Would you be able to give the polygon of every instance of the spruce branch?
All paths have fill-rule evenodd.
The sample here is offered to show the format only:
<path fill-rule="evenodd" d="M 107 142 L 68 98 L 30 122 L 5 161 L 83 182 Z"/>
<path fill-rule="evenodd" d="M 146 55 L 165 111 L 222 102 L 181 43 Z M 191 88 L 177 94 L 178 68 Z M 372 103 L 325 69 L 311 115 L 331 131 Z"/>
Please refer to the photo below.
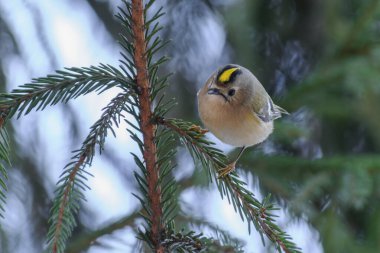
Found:
<path fill-rule="evenodd" d="M 133 154 L 136 163 L 140 169 L 140 173 L 135 172 L 135 177 L 140 187 L 140 195 L 134 194 L 141 202 L 143 209 L 142 215 L 146 221 L 146 226 L 145 231 L 140 231 L 140 238 L 146 241 L 155 252 L 160 253 L 166 252 L 162 242 L 162 233 L 165 229 L 166 220 L 170 219 L 174 209 L 171 200 L 165 196 L 172 193 L 175 187 L 171 183 L 170 172 L 172 168 L 169 163 L 169 159 L 173 154 L 172 152 L 167 154 L 160 154 L 157 149 L 160 138 L 156 135 L 161 135 L 152 119 L 154 114 L 153 100 L 158 93 L 156 90 L 165 85 L 165 81 L 160 82 L 156 75 L 158 67 L 166 58 L 161 58 L 153 63 L 154 48 L 159 48 L 162 42 L 156 35 L 160 26 L 156 23 L 151 30 L 150 25 L 159 18 L 160 12 L 156 13 L 151 20 L 147 24 L 146 19 L 147 10 L 154 1 L 150 1 L 143 7 L 143 0 L 132 0 L 131 3 L 124 1 L 125 7 L 125 11 L 120 8 L 120 12 L 117 16 L 123 25 L 124 31 L 121 35 L 121 39 L 120 43 L 125 51 L 120 53 L 122 54 L 121 67 L 128 76 L 132 77 L 135 82 L 135 89 L 137 92 L 136 105 L 131 105 L 127 106 L 127 112 L 134 116 L 139 125 L 137 126 L 130 122 L 126 122 L 135 130 L 142 133 L 142 139 L 135 133 L 128 130 L 132 138 L 138 145 L 142 154 L 143 160 L 142 162 L 137 155 Z M 154 43 L 149 43 L 154 37 Z M 165 112 L 164 108 L 160 112 Z M 127 39 L 130 37 L 131 41 Z"/>
<path fill-rule="evenodd" d="M 231 250 L 227 252 L 244 252 L 243 250 L 244 242 L 237 238 L 232 236 L 229 231 L 223 229 L 217 225 L 213 223 L 200 218 L 194 217 L 186 213 L 182 213 L 177 216 L 176 220 L 179 221 L 179 226 L 189 226 L 189 224 L 191 228 L 196 228 L 196 230 L 201 231 L 205 229 L 210 230 L 211 234 L 207 236 L 210 238 L 214 238 L 214 241 L 217 242 L 220 247 L 224 247 Z M 212 251 L 208 247 L 207 250 Z M 215 251 L 218 252 L 220 251 Z"/>
<path fill-rule="evenodd" d="M 9 138 L 6 130 L 3 125 L 4 121 L 1 121 L 0 124 L 0 217 L 4 218 L 3 214 L 4 210 L 3 206 L 6 202 L 6 195 L 7 187 L 6 182 L 8 178 L 8 174 L 7 170 L 6 165 L 10 165 L 9 154 Z"/>
<path fill-rule="evenodd" d="M 251 231 L 251 223 L 253 223 L 256 229 L 260 233 L 264 244 L 263 234 L 265 234 L 271 241 L 275 243 L 279 252 L 300 252 L 296 245 L 292 242 L 290 237 L 277 226 L 274 222 L 274 216 L 271 212 L 277 209 L 269 201 L 269 196 L 261 202 L 255 198 L 254 194 L 247 189 L 247 184 L 241 180 L 235 172 L 231 173 L 225 177 L 218 179 L 217 174 L 220 169 L 224 168 L 228 158 L 219 150 L 213 147 L 213 143 L 205 139 L 205 130 L 189 122 L 177 119 L 171 119 L 157 118 L 157 123 L 162 125 L 172 130 L 178 134 L 183 143 L 187 146 L 195 161 L 200 161 L 203 168 L 207 168 L 210 174 L 216 182 L 222 198 L 227 197 L 228 201 L 232 204 L 235 210 L 240 216 L 243 221 L 246 220 L 248 224 L 248 230 Z"/>
<path fill-rule="evenodd" d="M 164 235 L 165 241 L 163 241 L 163 243 L 169 252 L 200 252 L 205 249 L 203 243 L 201 242 L 201 238 L 202 234 L 196 234 L 192 231 L 185 233 L 182 230 L 180 233 L 176 233 L 173 231 L 166 231 L 166 234 Z"/>
<path fill-rule="evenodd" d="M 162 243 L 166 230 L 170 228 L 177 209 L 176 195 L 177 187 L 171 172 L 174 167 L 171 161 L 175 154 L 175 149 L 171 148 L 174 143 L 174 139 L 167 130 L 158 128 L 153 120 L 157 116 L 164 116 L 174 104 L 172 99 L 166 102 L 161 92 L 168 84 L 167 80 L 169 75 L 159 78 L 157 74 L 159 66 L 166 61 L 166 57 L 153 58 L 160 49 L 167 44 L 159 38 L 158 33 L 162 28 L 157 21 L 163 14 L 161 8 L 150 17 L 147 17 L 148 9 L 155 1 L 149 1 L 143 8 L 142 1 L 134 1 L 130 3 L 123 1 L 126 6 L 125 10 L 119 7 L 120 12 L 116 15 L 122 24 L 124 31 L 121 35 L 120 43 L 124 50 L 121 54 L 122 58 L 120 67 L 135 81 L 134 91 L 136 90 L 135 104 L 126 105 L 126 111 L 135 118 L 136 124 L 126 120 L 134 131 L 128 130 L 132 139 L 139 145 L 143 160 L 137 154 L 132 154 L 140 170 L 133 173 L 141 191 L 133 195 L 140 201 L 142 208 L 141 215 L 146 222 L 144 230 L 140 229 L 138 238 L 145 241 L 154 252 L 164 252 L 165 248 Z M 139 134 L 142 133 L 142 139 Z"/>
<path fill-rule="evenodd" d="M 198 234 L 193 231 L 186 232 L 183 230 L 177 233 L 171 230 L 166 231 L 165 238 L 166 238 L 163 244 L 168 248 L 168 252 L 189 253 L 197 252 L 200 253 L 242 253 L 243 251 L 233 246 L 227 245 L 223 245 L 217 240 L 211 237 L 207 237 L 200 233 Z"/>
<path fill-rule="evenodd" d="M 187 147 L 195 161 L 200 161 L 203 168 L 207 168 L 209 173 L 210 179 L 214 178 L 218 168 L 223 168 L 226 166 L 228 159 L 223 153 L 223 152 L 213 147 L 214 143 L 209 141 L 204 138 L 204 136 L 208 131 L 190 122 L 187 122 L 180 119 L 166 119 L 162 117 L 156 117 L 156 123 L 162 125 L 172 130 L 177 133 L 181 140 L 183 144 Z"/>
<path fill-rule="evenodd" d="M 130 84 L 123 74 L 117 69 L 109 65 L 100 64 L 98 67 L 95 66 L 79 68 L 75 67 L 56 71 L 56 74 L 49 75 L 46 77 L 33 79 L 32 83 L 25 84 L 14 90 L 9 93 L 0 94 L 0 110 L 1 122 L 3 125 L 5 121 L 10 118 L 18 111 L 17 118 L 24 114 L 28 114 L 32 109 L 42 110 L 49 105 L 54 105 L 60 102 L 66 103 L 70 100 L 94 91 L 101 93 L 108 89 L 118 85 L 128 87 Z"/>
<path fill-rule="evenodd" d="M 165 56 L 155 59 L 157 52 L 167 44 L 157 35 L 162 28 L 157 21 L 163 15 L 162 7 L 149 18 L 147 18 L 148 9 L 156 0 L 150 0 L 143 6 L 143 0 L 132 0 L 128 2 L 124 0 L 125 9 L 120 8 L 117 16 L 123 28 L 120 38 L 121 51 L 120 71 L 112 66 L 102 64 L 98 67 L 78 68 L 69 68 L 43 78 L 34 79 L 32 83 L 21 86 L 10 93 L 0 95 L 0 126 L 17 113 L 17 117 L 28 114 L 32 109 L 43 110 L 46 106 L 68 101 L 93 91 L 102 92 L 117 85 L 125 91 L 115 97 L 104 109 L 102 116 L 90 129 L 90 133 L 65 167 L 59 180 L 49 222 L 50 226 L 47 236 L 49 252 L 60 253 L 65 252 L 65 245 L 76 224 L 75 217 L 79 210 L 81 201 L 85 200 L 84 191 L 88 188 L 86 181 L 89 174 L 85 169 L 87 165 L 91 165 L 97 144 L 102 153 L 108 130 L 115 135 L 113 127 L 117 127 L 124 112 L 133 116 L 137 123 L 124 119 L 132 128 L 127 130 L 140 149 L 143 160 L 137 154 L 132 154 L 140 171 L 134 173 L 140 192 L 134 196 L 140 200 L 142 208 L 140 215 L 145 219 L 144 231 L 139 230 L 139 238 L 147 242 L 149 247 L 156 253 L 173 252 L 227 252 L 230 248 L 223 246 L 211 238 L 207 238 L 193 232 L 173 232 L 173 218 L 176 213 L 177 184 L 172 175 L 172 161 L 176 151 L 172 148 L 173 140 L 173 131 L 178 134 L 196 161 L 200 161 L 203 167 L 208 169 L 210 180 L 215 180 L 222 197 L 227 197 L 243 220 L 248 220 L 249 232 L 251 221 L 261 234 L 266 234 L 277 246 L 279 251 L 290 252 L 298 252 L 297 248 L 289 239 L 273 222 L 273 215 L 269 212 L 275 209 L 266 197 L 261 204 L 252 193 L 245 189 L 247 185 L 234 172 L 220 180 L 216 178 L 219 170 L 227 164 L 227 157 L 204 138 L 205 131 L 198 126 L 181 120 L 163 118 L 174 105 L 173 100 L 166 101 L 161 92 L 167 85 L 167 76 L 159 79 L 157 74 L 159 66 L 167 60 Z M 118 223 L 87 239 L 86 243 L 122 226 Z M 0 141 L 0 157 L 7 162 L 8 156 L 6 139 Z M 7 188 L 0 177 L 0 210 L 3 199 L 3 191 Z M 6 171 L 0 167 L 0 175 L 6 178 Z"/>
<path fill-rule="evenodd" d="M 69 244 L 67 248 L 66 253 L 77 253 L 82 252 L 86 250 L 100 238 L 106 235 L 112 234 L 114 232 L 129 226 L 132 226 L 134 222 L 139 216 L 139 212 L 135 212 L 128 215 L 118 220 L 89 233 L 82 235 L 74 241 Z"/>
<path fill-rule="evenodd" d="M 0 216 L 2 216 L 3 206 L 6 197 L 5 192 L 7 188 L 5 182 L 7 178 L 7 171 L 3 163 L 9 164 L 9 149 L 7 133 L 4 127 L 8 119 L 13 117 L 18 111 L 17 118 L 24 114 L 28 114 L 32 109 L 42 110 L 49 105 L 54 105 L 60 102 L 66 103 L 71 99 L 96 91 L 100 93 L 112 87 L 119 85 L 122 87 L 129 87 L 130 85 L 128 81 L 118 69 L 108 65 L 101 64 L 97 67 L 94 66 L 82 68 L 67 68 L 62 71 L 57 71 L 57 73 L 43 78 L 36 78 L 30 83 L 23 85 L 9 93 L 0 93 L 0 158 L 2 162 L 0 165 Z"/>
<path fill-rule="evenodd" d="M 103 150 L 105 140 L 107 136 L 107 131 L 110 130 L 115 135 L 112 129 L 114 123 L 117 127 L 125 104 L 129 99 L 130 94 L 127 92 L 118 95 L 108 104 L 99 120 L 92 126 L 89 134 L 83 143 L 81 148 L 75 151 L 71 162 L 67 164 L 59 180 L 55 198 L 51 212 L 50 225 L 47 237 L 50 252 L 55 253 L 59 253 L 64 252 L 65 247 L 65 243 L 71 234 L 72 230 L 76 225 L 75 216 L 79 209 L 80 202 L 85 199 L 83 193 L 89 187 L 86 185 L 87 175 L 91 175 L 85 169 L 86 165 L 91 165 L 95 152 L 96 145 L 99 145 L 99 154 Z"/>
<path fill-rule="evenodd" d="M 0 160 L 9 164 L 9 156 L 7 136 L 6 131 L 4 127 L 8 119 L 12 118 L 17 113 L 17 119 L 22 115 L 27 115 L 32 109 L 41 110 L 45 109 L 49 105 L 54 105 L 60 102 L 66 103 L 70 100 L 94 91 L 101 93 L 115 86 L 119 86 L 122 88 L 127 89 L 131 87 L 131 82 L 117 69 L 109 65 L 102 64 L 95 66 L 79 68 L 75 67 L 56 71 L 56 74 L 49 75 L 46 77 L 33 79 L 31 83 L 25 84 L 20 86 L 9 93 L 4 93 L 0 94 Z M 5 192 L 7 188 L 5 182 L 7 178 L 7 171 L 2 162 L 0 165 L 0 217 L 3 209 L 2 203 L 5 203 Z M 77 161 L 81 163 L 85 162 L 80 159 Z"/>

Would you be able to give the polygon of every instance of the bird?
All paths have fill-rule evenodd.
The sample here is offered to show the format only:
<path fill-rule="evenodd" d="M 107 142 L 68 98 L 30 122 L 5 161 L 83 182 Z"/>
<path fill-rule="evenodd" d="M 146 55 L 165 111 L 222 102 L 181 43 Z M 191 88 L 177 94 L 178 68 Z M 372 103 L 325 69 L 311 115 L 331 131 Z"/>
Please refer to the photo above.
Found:
<path fill-rule="evenodd" d="M 289 114 L 287 111 L 274 103 L 263 86 L 251 71 L 244 67 L 236 64 L 228 64 L 214 71 L 204 85 L 197 93 L 198 105 L 198 110 L 200 118 L 206 128 L 224 143 L 241 148 L 236 158 L 225 167 L 218 171 L 219 178 L 224 177 L 235 170 L 236 164 L 246 148 L 252 146 L 256 145 L 266 140 L 273 131 L 273 121 L 279 118 L 284 114 Z"/>

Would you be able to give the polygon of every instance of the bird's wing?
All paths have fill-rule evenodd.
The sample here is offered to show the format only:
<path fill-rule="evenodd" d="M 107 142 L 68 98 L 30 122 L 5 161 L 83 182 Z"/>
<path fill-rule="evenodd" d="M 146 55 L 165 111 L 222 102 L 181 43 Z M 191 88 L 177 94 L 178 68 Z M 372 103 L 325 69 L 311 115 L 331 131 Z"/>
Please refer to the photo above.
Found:
<path fill-rule="evenodd" d="M 265 101 L 259 104 L 262 105 L 258 108 L 254 108 L 254 110 L 256 114 L 261 120 L 265 122 L 269 122 L 281 117 L 282 114 L 289 114 L 286 110 L 274 104 L 270 97 L 268 96 Z"/>

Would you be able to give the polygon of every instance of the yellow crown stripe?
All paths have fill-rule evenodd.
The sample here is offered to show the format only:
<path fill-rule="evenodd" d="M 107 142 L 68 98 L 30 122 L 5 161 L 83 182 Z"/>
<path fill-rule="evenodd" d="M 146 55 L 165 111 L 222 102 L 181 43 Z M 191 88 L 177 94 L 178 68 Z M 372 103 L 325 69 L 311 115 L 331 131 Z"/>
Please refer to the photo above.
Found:
<path fill-rule="evenodd" d="M 231 68 L 224 71 L 219 75 L 219 79 L 218 80 L 223 83 L 231 81 L 230 80 L 231 76 L 235 71 L 239 69 L 240 68 L 235 67 L 233 68 Z"/>

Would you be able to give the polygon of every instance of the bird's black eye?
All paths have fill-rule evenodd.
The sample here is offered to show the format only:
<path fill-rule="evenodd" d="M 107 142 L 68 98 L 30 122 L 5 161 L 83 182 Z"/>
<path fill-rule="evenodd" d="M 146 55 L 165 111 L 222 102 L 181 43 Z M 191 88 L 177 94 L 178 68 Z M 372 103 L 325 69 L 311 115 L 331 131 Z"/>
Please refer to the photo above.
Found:
<path fill-rule="evenodd" d="M 233 96 L 235 93 L 235 89 L 230 89 L 228 92 L 228 94 L 229 96 Z"/>

